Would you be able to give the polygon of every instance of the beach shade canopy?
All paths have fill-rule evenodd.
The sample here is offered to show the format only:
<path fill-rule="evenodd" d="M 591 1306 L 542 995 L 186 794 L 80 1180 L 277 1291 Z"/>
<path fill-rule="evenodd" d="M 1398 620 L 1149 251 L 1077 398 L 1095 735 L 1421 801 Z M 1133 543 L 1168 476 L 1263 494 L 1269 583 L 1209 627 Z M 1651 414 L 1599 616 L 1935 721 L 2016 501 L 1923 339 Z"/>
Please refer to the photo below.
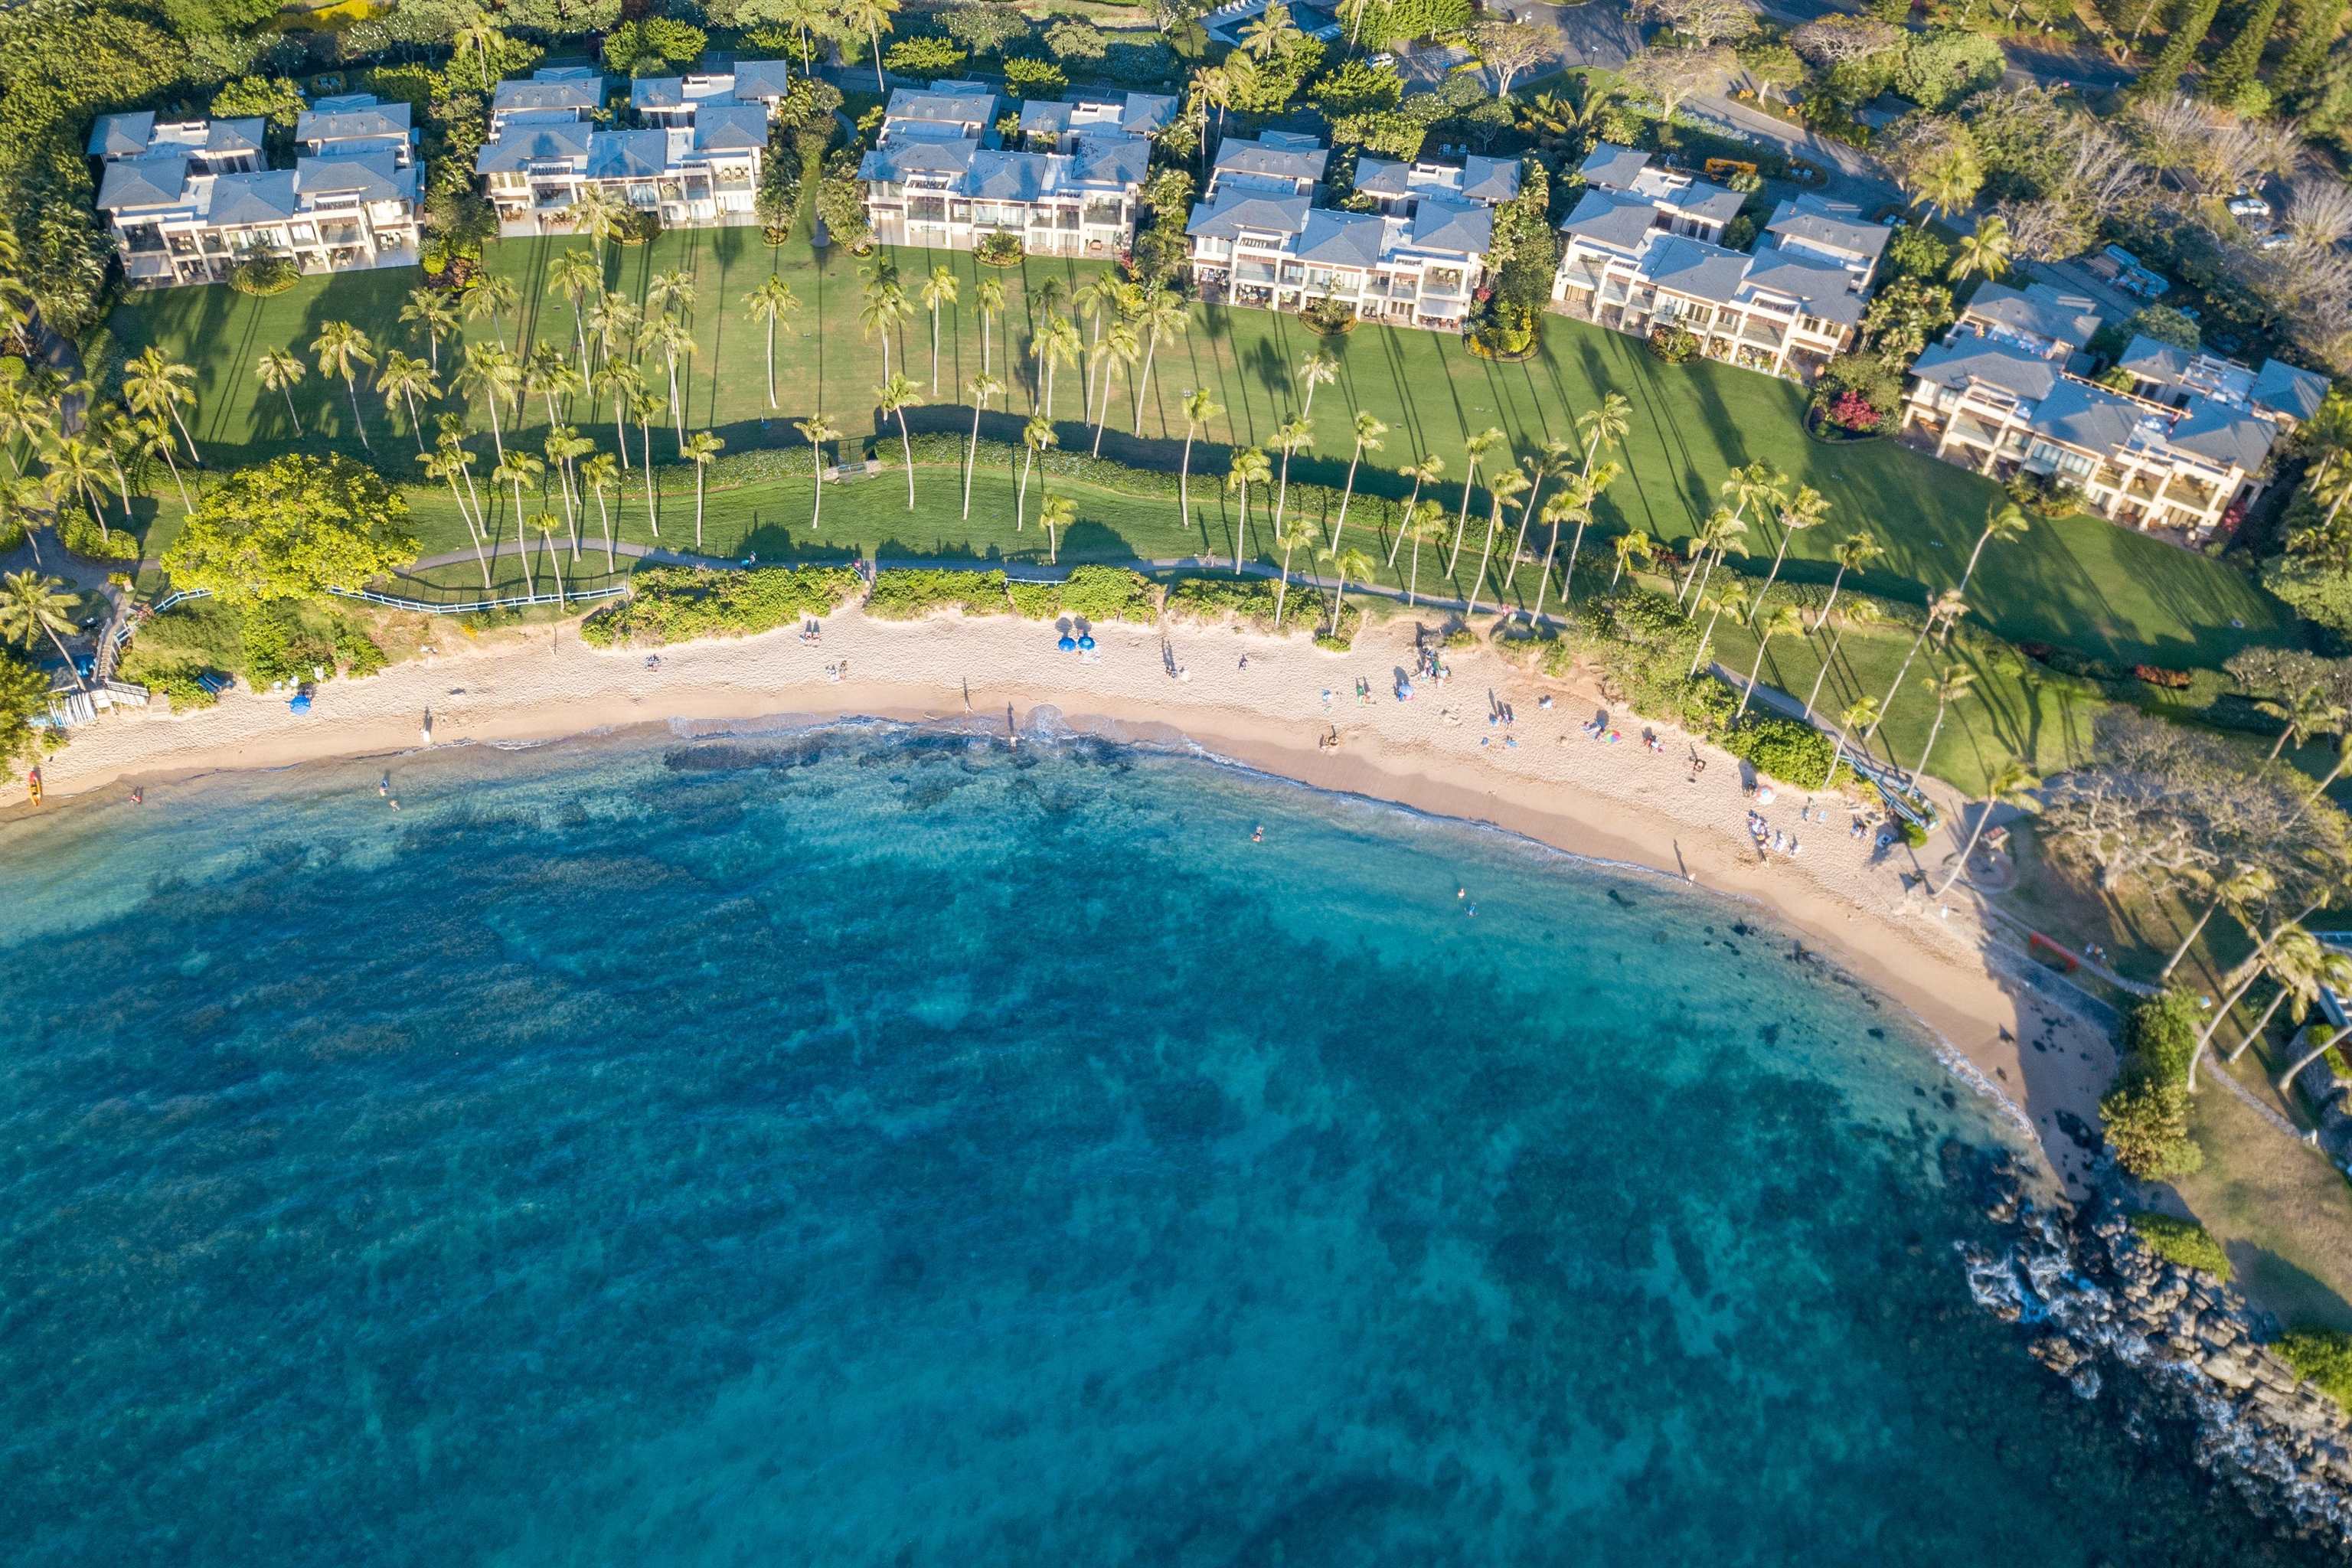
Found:
<path fill-rule="evenodd" d="M 1089 635 L 1082 635 L 1077 640 L 1077 647 L 1083 650 L 1092 650 L 1096 645 L 1096 640 Z"/>
<path fill-rule="evenodd" d="M 1074 651 L 1079 645 L 1074 638 L 1066 634 L 1059 638 L 1057 646 L 1061 651 Z"/>
<path fill-rule="evenodd" d="M 289 701 L 289 710 L 296 714 L 306 714 L 310 710 L 312 703 L 311 697 L 307 693 L 301 693 L 297 695 Z"/>

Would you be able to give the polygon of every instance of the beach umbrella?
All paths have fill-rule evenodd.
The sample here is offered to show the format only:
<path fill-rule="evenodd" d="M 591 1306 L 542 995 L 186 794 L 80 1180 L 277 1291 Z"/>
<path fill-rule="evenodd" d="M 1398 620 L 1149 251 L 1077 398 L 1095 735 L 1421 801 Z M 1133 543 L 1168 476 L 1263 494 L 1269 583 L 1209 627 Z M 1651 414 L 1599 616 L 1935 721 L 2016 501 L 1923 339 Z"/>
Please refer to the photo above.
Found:
<path fill-rule="evenodd" d="M 311 697 L 307 693 L 299 693 L 289 701 L 289 710 L 296 714 L 306 714 L 310 711 L 312 704 Z"/>
<path fill-rule="evenodd" d="M 1057 646 L 1060 651 L 1072 651 L 1077 648 L 1078 645 L 1076 641 L 1066 633 L 1059 638 Z"/>
<path fill-rule="evenodd" d="M 1077 647 L 1083 650 L 1092 650 L 1096 646 L 1096 640 L 1089 635 L 1081 635 L 1077 640 Z"/>

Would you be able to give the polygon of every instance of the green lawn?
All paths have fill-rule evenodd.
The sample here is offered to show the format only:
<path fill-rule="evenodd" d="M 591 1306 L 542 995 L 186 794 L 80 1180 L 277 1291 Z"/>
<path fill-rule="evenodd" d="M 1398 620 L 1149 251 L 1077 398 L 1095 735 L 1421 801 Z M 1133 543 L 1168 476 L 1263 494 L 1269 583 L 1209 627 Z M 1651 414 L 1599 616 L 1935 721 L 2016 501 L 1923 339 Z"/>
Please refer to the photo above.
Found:
<path fill-rule="evenodd" d="M 1867 527 L 1890 547 L 1866 587 L 1914 598 L 1955 581 L 1995 487 L 1887 442 L 1824 447 L 1801 434 L 1798 388 L 1723 366 L 1661 367 L 1633 339 L 1556 319 L 1540 358 L 1517 366 L 1476 361 L 1451 336 L 1376 328 L 1320 342 L 1291 318 L 1254 310 L 1195 308 L 1188 334 L 1161 347 L 1136 434 L 1130 388 L 1119 381 L 1104 455 L 1174 468 L 1186 390 L 1206 386 L 1225 408 L 1194 458 L 1201 471 L 1222 471 L 1227 442 L 1262 442 L 1295 405 L 1293 368 L 1319 347 L 1341 362 L 1341 378 L 1316 397 L 1317 447 L 1297 462 L 1297 477 L 1337 484 L 1345 467 L 1352 410 L 1369 409 L 1392 427 L 1369 486 L 1402 492 L 1392 467 L 1422 452 L 1444 457 L 1459 480 L 1465 434 L 1498 425 L 1522 451 L 1572 432 L 1575 415 L 1615 389 L 1636 411 L 1601 526 L 1640 528 L 1670 543 L 1686 539 L 1729 468 L 1759 458 L 1823 491 L 1835 507 L 1830 524 L 1797 540 L 1786 579 L 1825 581 L 1827 554 L 1843 533 Z M 873 411 L 882 347 L 859 331 L 859 264 L 844 251 L 771 250 L 754 230 L 677 231 L 608 262 L 613 287 L 640 294 L 654 272 L 687 268 L 698 285 L 689 420 L 713 426 L 732 449 L 795 442 L 791 421 L 818 410 L 859 437 L 883 435 Z M 2040 524 L 2026 541 L 1989 554 L 1973 595 L 1985 623 L 2008 637 L 2071 646 L 2118 661 L 2210 666 L 2247 642 L 2294 637 L 2292 616 L 2232 570 L 2089 517 Z M 134 296 L 109 322 L 124 353 L 153 342 L 201 371 L 194 431 L 214 464 L 247 463 L 295 445 L 359 453 L 341 385 L 312 374 L 295 396 L 308 434 L 297 444 L 283 401 L 257 384 L 252 364 L 266 346 L 306 347 L 326 320 L 352 320 L 383 346 L 404 342 L 395 312 L 420 274 L 404 269 L 305 279 L 285 295 L 257 300 L 216 286 Z M 968 524 L 932 484 L 914 519 L 879 517 L 880 501 L 853 489 L 827 504 L 845 531 L 826 538 L 983 556 L 1027 543 L 1010 529 L 1009 507 L 976 505 Z M 964 300 L 941 321 L 938 403 L 954 404 L 982 358 L 971 258 L 956 253 L 900 252 L 897 258 L 910 295 L 935 263 L 956 270 Z M 549 258 L 570 240 L 494 245 L 491 264 L 515 279 L 526 303 L 509 334 L 569 348 L 569 309 L 541 289 Z M 739 301 L 769 270 L 782 270 L 803 302 L 800 334 L 778 339 L 779 409 L 766 408 L 761 331 Z M 1051 274 L 1076 283 L 1090 264 L 1034 261 L 1003 277 L 1009 305 L 994 333 L 994 368 L 1025 370 L 1032 287 Z M 1160 503 L 1094 496 L 1089 520 L 1148 554 L 1200 533 Z M 713 500 L 714 541 L 736 541 L 790 525 L 805 499 L 784 491 Z M 360 399 L 379 464 L 404 478 L 411 446 L 364 387 Z M 929 319 L 919 311 L 892 347 L 892 360 L 929 388 Z M 1083 375 L 1063 370 L 1055 403 L 1066 446 L 1091 440 L 1077 423 Z M 1033 404 L 1027 383 L 1016 383 L 985 428 L 1010 440 Z M 921 410 L 917 426 L 966 427 L 969 408 Z M 1777 540 L 1767 528 L 1750 535 L 1759 571 Z M 163 505 L 150 552 L 163 542 L 177 505 Z M 577 423 L 609 442 L 612 426 L 582 412 Z"/>

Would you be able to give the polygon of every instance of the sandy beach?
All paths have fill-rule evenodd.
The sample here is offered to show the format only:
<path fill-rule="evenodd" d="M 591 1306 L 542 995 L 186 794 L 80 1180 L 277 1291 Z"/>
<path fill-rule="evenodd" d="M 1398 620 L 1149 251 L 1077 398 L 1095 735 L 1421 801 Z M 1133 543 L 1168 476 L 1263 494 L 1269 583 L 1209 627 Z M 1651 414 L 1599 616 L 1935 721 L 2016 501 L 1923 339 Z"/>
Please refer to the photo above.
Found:
<path fill-rule="evenodd" d="M 853 610 L 831 617 L 814 646 L 788 633 L 666 647 L 653 668 L 644 651 L 590 648 L 569 625 L 468 637 L 448 625 L 429 655 L 363 680 L 322 683 L 307 715 L 290 713 L 285 697 L 240 689 L 199 713 L 123 711 L 83 731 L 42 769 L 51 800 L 139 784 L 149 809 L 167 809 L 173 779 L 332 757 L 401 752 L 420 745 L 428 710 L 433 744 L 539 740 L 655 722 L 851 715 L 1061 725 L 1137 739 L 1189 740 L 1214 754 L 1307 783 L 1499 826 L 1573 853 L 1641 866 L 1760 903 L 1866 984 L 1914 1013 L 2029 1121 L 2058 1178 L 2079 1192 L 2089 1159 L 2067 1129 L 2091 1124 L 2115 1061 L 2105 1026 L 2018 977 L 2016 958 L 1994 954 L 1965 887 L 1938 904 L 1905 882 L 1942 868 L 1957 847 L 1948 829 L 1920 852 L 1849 833 L 1864 793 L 1811 797 L 1789 790 L 1759 807 L 1738 760 L 1670 728 L 1610 711 L 1616 742 L 1583 731 L 1604 708 L 1591 688 L 1531 677 L 1483 646 L 1449 651 L 1450 679 L 1397 700 L 1397 678 L 1414 667 L 1411 620 L 1371 624 L 1349 655 L 1223 628 L 1171 627 L 1168 647 L 1182 679 L 1170 673 L 1157 627 L 1098 626 L 1092 658 L 1057 651 L 1052 626 L 1006 618 L 876 622 Z M 1746 826 L 1751 807 L 1797 841 L 1798 855 L 1759 853 Z M 1499 704 L 1514 721 L 1489 723 Z"/>

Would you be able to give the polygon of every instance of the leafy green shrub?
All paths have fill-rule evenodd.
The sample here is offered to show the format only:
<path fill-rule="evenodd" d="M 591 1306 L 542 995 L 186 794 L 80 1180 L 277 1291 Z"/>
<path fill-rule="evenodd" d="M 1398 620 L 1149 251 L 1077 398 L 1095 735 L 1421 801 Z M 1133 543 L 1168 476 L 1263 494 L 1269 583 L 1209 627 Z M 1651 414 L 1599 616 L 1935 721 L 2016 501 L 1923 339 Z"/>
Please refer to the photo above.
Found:
<path fill-rule="evenodd" d="M 2191 1053 L 2202 1026 L 2200 1012 L 2194 998 L 2186 992 L 2171 991 L 2136 1006 L 2126 1018 L 2124 1036 L 2125 1062 L 2165 1080 L 2185 1079 Z"/>
<path fill-rule="evenodd" d="M 140 558 L 139 542 L 131 533 L 119 527 L 102 531 L 86 512 L 69 508 L 61 511 L 56 521 L 56 531 L 68 552 L 89 559 L 104 561 L 134 561 Z"/>
<path fill-rule="evenodd" d="M 1061 585 L 1055 583 L 1016 579 L 1007 579 L 1007 595 L 1014 614 L 1030 620 L 1045 620 L 1054 618 L 1061 613 Z"/>
<path fill-rule="evenodd" d="M 1678 365 L 1685 363 L 1698 353 L 1699 345 L 1696 337 L 1687 329 L 1676 323 L 1670 322 L 1657 326 L 1647 341 L 1648 352 L 1663 363 Z"/>
<path fill-rule="evenodd" d="M 1926 847 L 1929 837 L 1927 828 L 1920 824 L 1908 818 L 1903 818 L 1899 824 L 1898 832 L 1906 846 L 1916 850 Z"/>
<path fill-rule="evenodd" d="M 228 279 L 229 285 L 236 291 L 251 296 L 267 297 L 282 293 L 291 289 L 300 277 L 299 268 L 290 258 L 281 254 L 265 250 L 252 253 L 233 265 Z"/>
<path fill-rule="evenodd" d="M 336 647 L 331 634 L 306 622 L 292 601 L 274 600 L 247 606 L 241 624 L 247 678 L 256 688 L 265 689 L 283 681 L 299 683 L 314 679 L 313 671 L 335 665 Z"/>
<path fill-rule="evenodd" d="M 893 42 L 885 52 L 884 63 L 887 71 L 919 77 L 950 76 L 961 68 L 968 57 L 965 50 L 950 39 L 936 37 L 914 37 Z"/>
<path fill-rule="evenodd" d="M 1157 619 L 1157 602 L 1151 583 L 1135 571 L 1117 566 L 1091 565 L 1076 567 L 1059 589 L 1059 611 L 1096 622 L 1122 621 L 1149 624 Z"/>
<path fill-rule="evenodd" d="M 1005 61 L 1004 73 L 1007 93 L 1015 99 L 1051 98 L 1066 89 L 1069 81 L 1060 67 L 1049 61 L 1015 57 Z"/>
<path fill-rule="evenodd" d="M 1761 773 L 1800 788 L 1815 788 L 1827 776 L 1835 745 L 1832 738 L 1812 726 L 1795 720 L 1771 715 L 1751 715 L 1722 739 L 1722 744 L 1732 753 L 1750 763 Z"/>
<path fill-rule="evenodd" d="M 217 697 L 204 686 L 199 678 L 205 672 L 195 665 L 176 664 L 144 668 L 134 675 L 126 666 L 119 672 L 124 679 L 134 681 L 168 699 L 174 711 L 184 712 L 208 708 L 216 704 Z"/>
<path fill-rule="evenodd" d="M 1021 236 L 999 230 L 982 238 L 974 248 L 974 259 L 982 265 L 1003 268 L 1019 266 L 1025 257 L 1025 247 Z"/>
<path fill-rule="evenodd" d="M 2147 1249 L 2163 1259 L 2184 1268 L 2200 1270 L 2227 1284 L 2232 1277 L 2231 1263 L 2224 1250 L 2204 1227 L 2194 1221 L 2154 1212 L 2142 1212 L 2129 1215 L 2129 1227 Z"/>
<path fill-rule="evenodd" d="M 1183 577 L 1171 584 L 1167 595 L 1167 609 L 1171 619 L 1213 624 L 1233 619 L 1259 631 L 1272 631 L 1276 611 L 1277 584 L 1267 580 L 1223 576 Z M 1294 594 L 1284 617 L 1288 621 L 1299 612 L 1301 595 Z"/>
<path fill-rule="evenodd" d="M 631 643 L 659 645 L 709 637 L 757 635 L 835 611 L 856 593 L 860 581 L 855 570 L 845 566 L 801 566 L 733 571 L 677 567 L 647 567 L 634 574 L 628 596 L 597 612 L 583 624 L 580 635 L 593 646 L 608 647 Z"/>
<path fill-rule="evenodd" d="M 2352 1409 L 2352 1334 L 2331 1329 L 2305 1326 L 2287 1331 L 2273 1349 L 2299 1374 L 2345 1408 Z"/>
<path fill-rule="evenodd" d="M 1008 603 L 1006 575 L 1000 570 L 967 571 L 946 568 L 895 568 L 877 572 L 865 605 L 867 615 L 882 619 L 914 620 L 939 609 L 953 608 L 970 615 L 1002 614 Z"/>
<path fill-rule="evenodd" d="M 2126 1023 L 2124 1057 L 2115 1086 L 2100 1104 L 2106 1139 L 2121 1167 L 2140 1180 L 2166 1180 L 2201 1169 L 2204 1155 L 2189 1134 L 2186 1075 L 2201 1026 L 2196 1001 L 2183 992 L 2171 992 L 2135 1007 Z"/>
<path fill-rule="evenodd" d="M 331 638 L 335 660 L 348 678 L 362 679 L 379 672 L 390 662 L 383 648 L 353 622 L 339 617 Z"/>

